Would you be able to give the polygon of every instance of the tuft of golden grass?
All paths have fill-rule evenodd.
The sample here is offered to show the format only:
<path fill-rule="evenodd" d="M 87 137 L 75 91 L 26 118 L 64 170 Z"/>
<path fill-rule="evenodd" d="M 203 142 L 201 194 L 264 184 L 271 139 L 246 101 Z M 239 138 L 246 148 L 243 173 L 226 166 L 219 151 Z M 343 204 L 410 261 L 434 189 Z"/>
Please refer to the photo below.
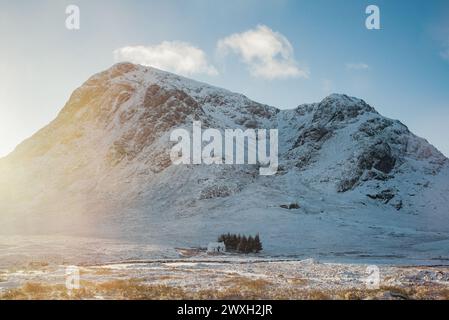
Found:
<path fill-rule="evenodd" d="M 60 299 L 65 299 L 69 297 L 65 295 L 61 295 L 63 287 L 65 290 L 65 287 L 61 285 L 57 285 L 51 286 L 32 282 L 24 284 L 21 288 L 17 288 L 8 290 L 0 296 L 1 300 L 37 300 Z"/>
<path fill-rule="evenodd" d="M 303 286 L 307 284 L 309 282 L 305 279 L 303 278 L 287 278 L 287 282 L 295 286 Z"/>
<path fill-rule="evenodd" d="M 347 289 L 336 293 L 339 299 L 351 300 L 374 299 L 386 299 L 411 300 L 420 299 L 418 300 L 441 299 L 445 300 L 449 298 L 449 288 L 440 285 L 430 284 L 425 285 L 413 286 L 382 286 L 378 289 L 373 290 L 351 289 Z"/>
<path fill-rule="evenodd" d="M 49 263 L 44 261 L 31 261 L 28 265 L 27 267 L 30 269 L 41 269 L 49 266 Z"/>
<path fill-rule="evenodd" d="M 229 278 L 222 281 L 220 285 L 227 286 L 237 286 L 241 288 L 241 289 L 250 290 L 264 290 L 264 289 L 273 284 L 269 281 L 261 278 L 254 278 L 256 279 L 240 276 L 234 276 Z"/>
<path fill-rule="evenodd" d="M 114 273 L 112 269 L 108 268 L 96 268 L 92 270 L 88 273 L 92 273 L 94 275 L 100 275 L 98 276 L 104 275 L 102 276 L 108 275 L 112 275 Z"/>
<path fill-rule="evenodd" d="M 170 299 L 183 299 L 186 295 L 183 289 L 164 285 L 149 285 L 143 284 L 139 281 L 141 280 L 132 279 L 128 280 L 116 280 L 100 283 L 93 287 L 97 295 L 112 296 L 121 299 L 141 300 L 143 299 L 147 300 Z"/>

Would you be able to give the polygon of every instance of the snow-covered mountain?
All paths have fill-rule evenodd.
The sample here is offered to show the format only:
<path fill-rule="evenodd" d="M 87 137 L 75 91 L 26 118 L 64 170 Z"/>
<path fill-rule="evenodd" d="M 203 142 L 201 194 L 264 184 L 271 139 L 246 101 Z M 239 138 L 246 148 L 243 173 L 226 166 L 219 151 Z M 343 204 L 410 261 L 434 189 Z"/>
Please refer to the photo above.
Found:
<path fill-rule="evenodd" d="M 401 122 L 384 117 L 362 100 L 344 95 L 333 94 L 318 103 L 301 105 L 292 110 L 282 110 L 255 102 L 242 95 L 155 69 L 122 62 L 92 77 L 72 94 L 68 102 L 54 121 L 18 146 L 14 152 L 0 160 L 0 209 L 3 232 L 71 232 L 122 237 L 139 241 L 169 245 L 199 245 L 214 239 L 221 232 L 260 233 L 269 254 L 400 256 L 431 259 L 449 259 L 449 161 L 427 141 L 414 135 Z M 173 165 L 168 155 L 173 144 L 169 140 L 170 132 L 175 128 L 191 129 L 194 120 L 200 120 L 204 128 L 277 128 L 279 132 L 279 172 L 273 176 L 260 176 L 256 165 Z M 300 205 L 298 209 L 284 209 L 293 203 Z"/>

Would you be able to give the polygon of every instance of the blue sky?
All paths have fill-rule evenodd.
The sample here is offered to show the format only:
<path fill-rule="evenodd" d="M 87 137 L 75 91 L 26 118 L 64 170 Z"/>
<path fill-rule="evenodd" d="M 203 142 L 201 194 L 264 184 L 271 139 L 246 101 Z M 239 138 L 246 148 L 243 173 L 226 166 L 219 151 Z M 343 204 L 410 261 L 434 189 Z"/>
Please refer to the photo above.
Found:
<path fill-rule="evenodd" d="M 0 115 L 0 156 L 8 153 L 21 141 L 52 120 L 67 100 L 72 91 L 93 74 L 111 66 L 117 59 L 113 52 L 125 48 L 134 48 L 141 57 L 142 52 L 150 63 L 161 60 L 167 50 L 181 50 L 199 63 L 186 72 L 190 77 L 248 95 L 252 99 L 281 108 L 292 108 L 302 103 L 319 101 L 332 92 L 344 93 L 362 98 L 384 115 L 402 121 L 415 133 L 427 139 L 449 156 L 449 54 L 449 1 L 406 1 L 400 0 L 378 1 L 349 0 L 203 1 L 196 0 L 172 1 L 111 0 L 67 1 L 12 1 L 0 0 Z M 284 57 L 275 56 L 270 60 L 269 52 L 272 47 L 262 46 L 269 53 L 261 55 L 262 50 L 245 54 L 245 41 L 261 35 L 262 30 L 267 37 L 256 39 L 280 40 Z M 380 8 L 381 30 L 368 30 L 365 26 L 365 8 L 372 3 Z M 65 9 L 70 3 L 80 7 L 80 30 L 67 30 Z M 275 70 L 285 68 L 274 78 L 267 77 L 264 71 L 271 62 Z M 172 71 L 170 64 L 178 61 L 163 61 L 165 67 Z M 130 54 L 121 54 L 123 60 Z"/>

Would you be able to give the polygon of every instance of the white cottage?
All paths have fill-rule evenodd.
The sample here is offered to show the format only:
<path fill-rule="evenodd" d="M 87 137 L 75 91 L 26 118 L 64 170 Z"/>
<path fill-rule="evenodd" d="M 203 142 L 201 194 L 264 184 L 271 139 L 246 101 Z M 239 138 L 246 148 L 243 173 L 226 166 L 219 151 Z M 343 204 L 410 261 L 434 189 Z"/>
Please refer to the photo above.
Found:
<path fill-rule="evenodd" d="M 225 242 L 210 242 L 207 247 L 207 253 L 222 253 L 226 251 L 226 247 L 224 243 Z"/>

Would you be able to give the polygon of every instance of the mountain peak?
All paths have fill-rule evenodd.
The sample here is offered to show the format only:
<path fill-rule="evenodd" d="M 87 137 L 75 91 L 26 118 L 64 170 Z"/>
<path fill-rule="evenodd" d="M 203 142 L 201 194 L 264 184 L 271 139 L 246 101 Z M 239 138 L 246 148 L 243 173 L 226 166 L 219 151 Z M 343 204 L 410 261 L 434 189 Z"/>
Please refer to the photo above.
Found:
<path fill-rule="evenodd" d="M 356 104 L 364 102 L 363 100 L 355 97 L 349 96 L 345 94 L 337 93 L 332 93 L 324 98 L 321 102 L 323 103 L 326 102 L 337 102 L 343 104 Z"/>
<path fill-rule="evenodd" d="M 383 117 L 363 100 L 342 94 L 332 94 L 317 103 L 303 105 L 294 110 L 282 110 L 252 101 L 243 95 L 153 68 L 127 63 L 119 63 L 93 76 L 74 92 L 58 117 L 51 123 L 22 144 L 7 158 L 0 160 L 0 211 L 9 217 L 29 212 L 38 216 L 43 213 L 59 215 L 62 204 L 71 203 L 70 212 L 84 217 L 95 216 L 100 213 L 120 215 L 130 210 L 155 221 L 162 217 L 195 216 L 206 215 L 219 206 L 237 212 L 242 208 L 272 208 L 299 199 L 303 212 L 316 212 L 315 202 L 323 195 L 333 200 L 322 200 L 325 207 L 337 202 L 358 208 L 362 202 L 374 212 L 400 209 L 409 213 L 426 214 L 418 204 L 428 205 L 431 199 L 425 197 L 426 186 L 444 181 L 447 170 L 447 159 L 425 140 L 417 137 L 397 121 Z M 196 165 L 174 166 L 170 160 L 170 133 L 175 128 L 191 128 L 192 121 L 201 121 L 205 128 L 230 129 L 262 128 L 279 130 L 279 172 L 269 180 L 258 177 L 258 166 L 218 166 Z M 432 189 L 442 200 L 435 211 L 447 210 L 447 187 L 443 184 Z"/>

